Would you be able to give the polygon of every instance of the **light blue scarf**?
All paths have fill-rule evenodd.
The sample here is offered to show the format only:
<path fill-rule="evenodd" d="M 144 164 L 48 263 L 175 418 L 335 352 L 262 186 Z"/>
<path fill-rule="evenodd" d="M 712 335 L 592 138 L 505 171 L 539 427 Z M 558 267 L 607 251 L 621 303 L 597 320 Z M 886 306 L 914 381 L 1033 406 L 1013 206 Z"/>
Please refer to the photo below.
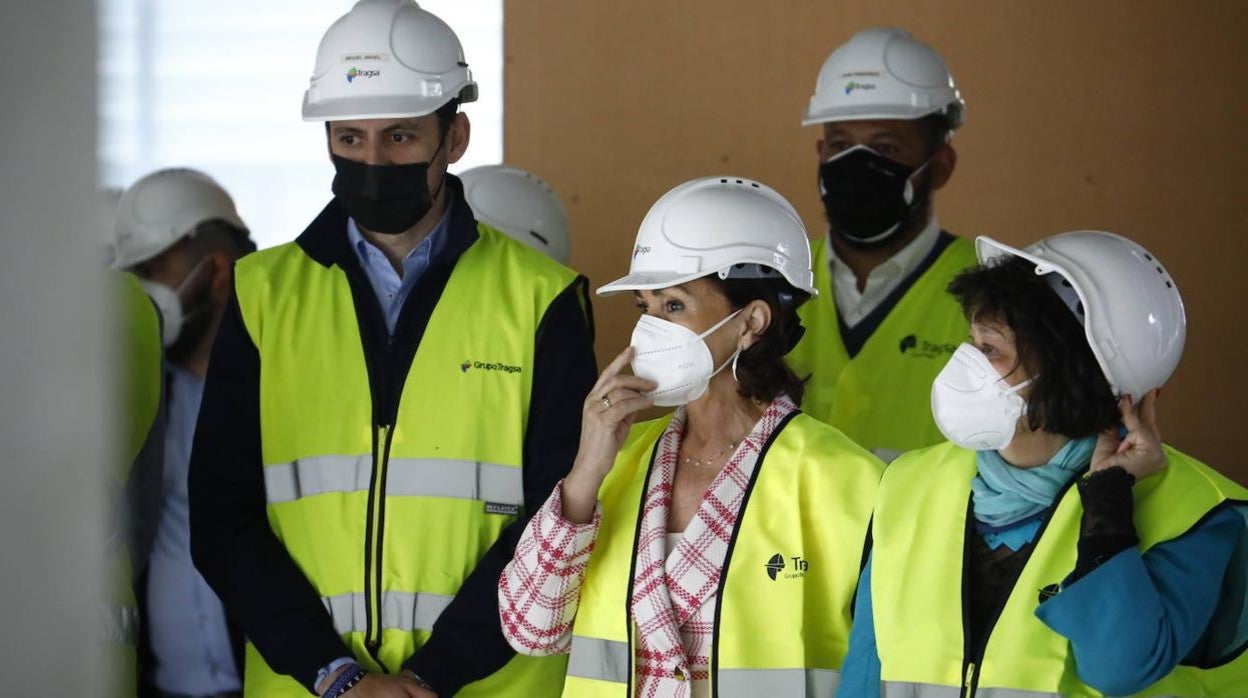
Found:
<path fill-rule="evenodd" d="M 1069 441 L 1045 465 L 1026 469 L 1009 465 L 996 450 L 977 451 L 977 474 L 972 481 L 973 509 L 981 534 L 993 549 L 1004 543 L 1015 551 L 1033 538 L 1041 523 L 1039 515 L 1052 505 L 1058 493 L 1090 459 L 1096 443 L 1096 436 Z"/>

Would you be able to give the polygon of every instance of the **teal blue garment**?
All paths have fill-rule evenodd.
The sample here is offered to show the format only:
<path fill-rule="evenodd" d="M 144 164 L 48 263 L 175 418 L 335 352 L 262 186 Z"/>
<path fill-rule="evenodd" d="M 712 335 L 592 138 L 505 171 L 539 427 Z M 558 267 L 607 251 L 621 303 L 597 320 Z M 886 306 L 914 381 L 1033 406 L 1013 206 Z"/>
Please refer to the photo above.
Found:
<path fill-rule="evenodd" d="M 1050 511 L 1050 507 L 1040 512 L 1017 522 L 1001 527 L 993 527 L 979 522 L 975 523 L 976 530 L 990 549 L 995 550 L 1004 545 L 1015 551 L 1032 542 Z"/>
<path fill-rule="evenodd" d="M 1226 573 L 1229 565 L 1238 564 L 1242 570 L 1243 560 L 1234 554 L 1245 541 L 1245 519 L 1232 507 L 1217 510 L 1184 536 L 1156 545 L 1142 555 L 1136 547 L 1123 550 L 1075 582 L 1063 585 L 1060 592 L 1039 605 L 1034 614 L 1047 626 L 1070 641 L 1079 677 L 1087 684 L 1108 695 L 1129 695 L 1140 691 L 1170 673 L 1180 661 L 1197 666 L 1217 666 L 1244 651 L 1244 637 L 1214 632 L 1248 617 L 1233 600 L 1243 598 L 1242 587 L 1237 594 L 1223 584 L 1236 578 Z"/>
<path fill-rule="evenodd" d="M 1111 696 L 1135 693 L 1171 671 L 1185 657 L 1197 664 L 1216 665 L 1241 650 L 1248 635 L 1210 632 L 1223 585 L 1229 563 L 1243 569 L 1244 560 L 1233 556 L 1238 546 L 1248 546 L 1245 516 L 1227 508 L 1207 518 L 1186 535 L 1157 545 L 1142 555 L 1135 546 L 1122 551 L 1036 608 L 1037 618 L 1070 641 L 1078 673 L 1082 681 Z M 837 698 L 879 697 L 881 673 L 871 596 L 872 562 L 870 556 L 860 576 L 847 654 L 843 663 Z M 1239 612 L 1237 616 L 1223 619 L 1228 626 L 1248 617 L 1248 612 Z M 1210 643 L 1214 636 L 1223 637 L 1223 642 Z"/>
<path fill-rule="evenodd" d="M 977 476 L 972 480 L 973 509 L 976 520 L 993 528 L 1005 527 L 1038 514 L 1051 506 L 1057 495 L 1079 470 L 1089 464 L 1096 442 L 1096 436 L 1067 442 L 1045 465 L 1025 469 L 1009 465 L 996 450 L 977 452 Z"/>

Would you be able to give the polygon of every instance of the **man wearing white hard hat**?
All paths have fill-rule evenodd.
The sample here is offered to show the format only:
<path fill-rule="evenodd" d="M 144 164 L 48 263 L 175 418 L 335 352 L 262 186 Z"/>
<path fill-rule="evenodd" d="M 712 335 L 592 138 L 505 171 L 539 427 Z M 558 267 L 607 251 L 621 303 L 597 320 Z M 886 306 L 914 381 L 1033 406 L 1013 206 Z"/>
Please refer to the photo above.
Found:
<path fill-rule="evenodd" d="M 811 377 L 803 410 L 834 425 L 888 461 L 900 452 L 938 442 L 941 436 L 925 407 L 928 385 L 969 330 L 958 306 L 943 290 L 953 275 L 976 262 L 971 244 L 942 230 L 934 212 L 934 193 L 948 182 L 958 161 L 949 137 L 963 123 L 965 105 L 942 58 L 931 48 L 900 29 L 868 29 L 857 34 L 830 55 L 823 66 L 802 124 L 820 126 L 823 132 L 816 145 L 820 165 L 817 180 L 829 225 L 828 234 L 814 245 L 814 273 L 820 296 L 803 308 L 802 318 L 809 331 L 790 357 L 796 370 Z"/>
<path fill-rule="evenodd" d="M 226 695 L 240 690 L 241 637 L 228 625 L 221 603 L 196 570 L 191 559 L 187 481 L 190 455 L 211 347 L 230 292 L 234 261 L 256 248 L 228 193 L 202 172 L 181 168 L 159 170 L 140 179 L 122 194 L 117 209 L 114 235 L 108 246 L 111 267 L 133 271 L 161 312 L 167 387 L 162 482 L 159 488 L 160 505 L 151 548 L 139 590 L 144 628 L 142 684 L 157 695 L 200 696 Z"/>
<path fill-rule="evenodd" d="M 251 256 L 238 265 L 233 299 L 214 350 L 191 470 L 193 550 L 197 564 L 248 638 L 244 685 L 248 695 L 407 696 L 534 696 L 558 693 L 566 662 L 515 656 L 499 628 L 495 586 L 526 520 L 570 467 L 579 440 L 579 407 L 595 378 L 595 364 L 577 274 L 474 218 L 460 180 L 446 172 L 468 148 L 471 126 L 457 106 L 478 96 L 459 41 L 448 25 L 410 0 L 363 0 L 326 31 L 303 103 L 303 119 L 324 123 L 335 174 L 332 199 L 295 241 Z"/>

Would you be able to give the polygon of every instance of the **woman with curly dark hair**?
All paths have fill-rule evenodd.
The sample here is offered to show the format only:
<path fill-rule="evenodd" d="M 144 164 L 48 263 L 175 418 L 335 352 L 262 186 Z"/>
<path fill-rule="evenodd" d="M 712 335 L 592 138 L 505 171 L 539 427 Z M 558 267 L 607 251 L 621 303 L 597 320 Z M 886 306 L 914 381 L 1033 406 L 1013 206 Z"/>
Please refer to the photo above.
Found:
<path fill-rule="evenodd" d="M 961 345 L 932 386 L 932 415 L 949 442 L 907 454 L 890 466 L 882 481 L 873 522 L 874 547 L 860 582 L 850 647 L 839 695 L 1090 696 L 1109 694 L 1244 696 L 1248 689 L 1248 541 L 1245 532 L 1248 491 L 1196 460 L 1161 443 L 1155 416 L 1157 396 L 1180 360 L 1187 321 L 1175 283 L 1151 254 L 1130 240 L 1110 233 L 1082 231 L 1055 236 L 1021 251 L 982 237 L 977 244 L 980 266 L 958 276 L 949 287 L 971 322 L 971 343 Z"/>
<path fill-rule="evenodd" d="M 606 368 L 584 405 L 581 443 L 573 468 L 529 524 L 499 584 L 500 611 L 505 635 L 518 652 L 534 655 L 570 653 L 565 696 L 688 696 L 831 695 L 848 639 L 852 601 L 882 463 L 838 431 L 798 411 L 804 385 L 783 359 L 803 333 L 795 309 L 813 293 L 810 250 L 803 225 L 789 203 L 771 189 L 750 180 L 717 177 L 690 181 L 660 197 L 640 226 L 629 275 L 598 290 L 600 294 L 631 292 L 641 313 L 629 347 Z M 678 408 L 665 418 L 633 424 L 638 412 L 652 405 Z"/>

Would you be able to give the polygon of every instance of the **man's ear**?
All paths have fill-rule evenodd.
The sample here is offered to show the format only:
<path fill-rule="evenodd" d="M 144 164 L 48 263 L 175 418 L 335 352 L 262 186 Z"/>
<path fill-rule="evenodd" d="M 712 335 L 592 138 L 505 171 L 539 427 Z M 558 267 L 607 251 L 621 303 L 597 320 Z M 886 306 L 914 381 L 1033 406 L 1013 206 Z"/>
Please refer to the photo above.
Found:
<path fill-rule="evenodd" d="M 447 149 L 448 165 L 458 162 L 463 156 L 469 144 L 471 132 L 471 125 L 467 115 L 459 111 L 454 117 L 448 130 L 449 148 Z"/>
<path fill-rule="evenodd" d="M 232 277 L 234 257 L 223 250 L 215 250 L 205 255 L 203 263 L 210 267 L 202 272 L 210 275 L 211 292 L 214 299 L 224 303 L 232 288 Z"/>
<path fill-rule="evenodd" d="M 945 143 L 932 157 L 932 190 L 940 189 L 949 181 L 956 167 L 957 159 L 957 153 L 951 143 Z"/>

